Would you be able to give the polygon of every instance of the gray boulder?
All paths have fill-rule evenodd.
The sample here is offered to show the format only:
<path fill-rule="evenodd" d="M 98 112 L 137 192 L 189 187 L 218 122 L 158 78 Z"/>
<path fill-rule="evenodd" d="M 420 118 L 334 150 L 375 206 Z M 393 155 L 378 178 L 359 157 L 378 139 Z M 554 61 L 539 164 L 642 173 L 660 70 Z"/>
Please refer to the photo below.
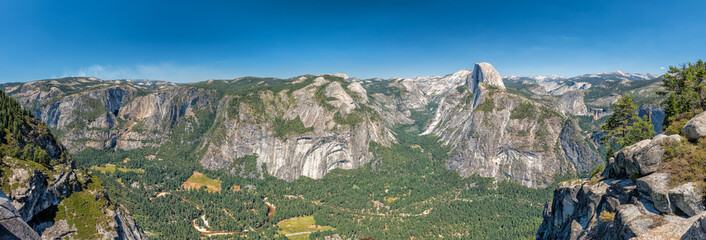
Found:
<path fill-rule="evenodd" d="M 655 208 L 662 213 L 668 214 L 675 212 L 675 206 L 671 202 L 669 196 L 669 189 L 668 185 L 669 179 L 669 173 L 654 173 L 636 180 L 637 188 L 641 196 L 646 199 L 652 202 Z"/>
<path fill-rule="evenodd" d="M 687 122 L 685 126 L 681 130 L 682 135 L 691 141 L 695 141 L 702 137 L 706 136 L 706 112 L 702 112 L 704 113 L 699 114 Z"/>
<path fill-rule="evenodd" d="M 22 219 L 9 198 L 3 193 L 5 192 L 0 191 L 0 240 L 13 239 L 40 239 L 40 236 Z"/>
<path fill-rule="evenodd" d="M 669 173 L 654 173 L 636 180 L 636 182 L 640 196 L 653 202 L 655 209 L 665 214 L 677 213 L 684 214 L 688 216 L 694 216 L 706 210 L 703 200 L 703 194 L 699 190 L 698 186 L 693 182 L 688 182 L 673 188 L 669 186 Z"/>
<path fill-rule="evenodd" d="M 669 135 L 661 134 L 656 136 L 651 140 L 644 140 L 624 148 L 614 154 L 613 157 L 609 159 L 605 170 L 603 176 L 610 178 L 622 178 L 634 176 L 638 177 L 647 175 L 655 172 L 661 168 L 663 160 L 664 149 L 661 147 L 669 141 L 681 141 L 681 137 L 678 135 Z"/>
<path fill-rule="evenodd" d="M 699 190 L 699 186 L 694 182 L 688 182 L 684 184 L 670 190 L 669 193 L 670 201 L 680 210 L 684 213 L 689 216 L 693 216 L 698 214 L 706 210 L 703 199 L 703 194 Z"/>
<path fill-rule="evenodd" d="M 706 217 L 700 217 L 687 231 L 681 238 L 683 240 L 695 240 L 706 239 Z"/>

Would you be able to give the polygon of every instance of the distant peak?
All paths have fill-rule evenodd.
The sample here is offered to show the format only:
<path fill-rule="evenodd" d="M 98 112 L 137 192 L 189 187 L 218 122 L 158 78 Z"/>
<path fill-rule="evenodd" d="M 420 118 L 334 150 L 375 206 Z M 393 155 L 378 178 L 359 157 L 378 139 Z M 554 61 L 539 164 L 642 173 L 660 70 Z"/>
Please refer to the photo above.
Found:
<path fill-rule="evenodd" d="M 472 78 L 470 79 L 472 82 L 467 81 L 466 85 L 471 89 L 476 89 L 479 83 L 484 82 L 489 85 L 497 87 L 501 89 L 505 89 L 504 83 L 502 81 L 502 77 L 492 65 L 486 62 L 482 62 L 480 63 L 476 63 L 474 67 Z"/>
<path fill-rule="evenodd" d="M 347 74 L 341 73 L 336 73 L 332 75 L 335 75 L 333 76 L 340 77 L 346 80 L 350 79 L 350 78 Z"/>

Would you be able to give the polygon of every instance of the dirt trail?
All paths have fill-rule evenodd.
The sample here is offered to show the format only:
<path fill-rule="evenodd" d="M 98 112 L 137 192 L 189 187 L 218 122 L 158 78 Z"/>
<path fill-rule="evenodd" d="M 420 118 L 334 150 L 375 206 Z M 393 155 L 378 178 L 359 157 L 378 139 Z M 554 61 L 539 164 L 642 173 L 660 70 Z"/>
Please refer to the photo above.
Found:
<path fill-rule="evenodd" d="M 202 215 L 192 220 L 192 226 L 199 232 L 204 235 L 208 236 L 225 235 L 241 234 L 245 234 L 250 230 L 236 231 L 211 231 L 198 225 L 196 222 L 198 218 L 202 218 L 205 222 L 205 214 Z M 266 222 L 260 226 L 256 228 L 250 228 L 254 231 L 258 230 L 270 223 L 275 214 L 276 208 L 273 204 L 267 202 L 267 198 L 263 199 L 263 201 L 268 207 L 268 218 Z M 189 203 L 195 206 L 198 210 L 203 211 L 203 208 L 199 205 L 188 199 L 178 194 L 172 193 L 184 201 Z M 243 235 L 240 237 L 245 237 L 248 235 Z"/>

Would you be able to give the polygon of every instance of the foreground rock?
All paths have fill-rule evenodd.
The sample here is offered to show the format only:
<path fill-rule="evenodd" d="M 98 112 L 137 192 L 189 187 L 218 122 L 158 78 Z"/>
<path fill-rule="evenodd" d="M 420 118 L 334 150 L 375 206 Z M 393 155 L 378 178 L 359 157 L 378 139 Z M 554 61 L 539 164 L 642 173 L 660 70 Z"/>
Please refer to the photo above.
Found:
<path fill-rule="evenodd" d="M 110 202 L 100 183 L 93 182 L 93 178 L 84 170 L 76 169 L 73 160 L 66 152 L 65 148 L 57 142 L 46 125 L 33 116 L 25 115 L 19 108 L 7 108 L 3 105 L 1 111 L 10 116 L 22 120 L 15 122 L 19 127 L 17 132 L 0 139 L 0 149 L 23 149 L 21 153 L 23 159 L 18 158 L 20 154 L 3 154 L 0 164 L 0 200 L 0 239 L 45 239 L 73 238 L 79 236 L 106 239 L 141 239 L 144 235 L 131 216 L 118 205 Z M 75 219 L 78 211 L 85 213 L 95 213 L 85 219 Z M 35 154 L 33 158 L 27 156 L 30 150 Z M 8 128 L 0 131 L 9 132 Z M 23 158 L 29 158 L 34 160 L 27 160 Z M 81 224 L 87 225 L 77 227 Z"/>
<path fill-rule="evenodd" d="M 21 217 L 13 205 L 11 200 L 0 190 L 0 240 L 21 239 L 29 239 L 33 240 L 36 239 L 40 239 L 40 237 Z"/>
<path fill-rule="evenodd" d="M 700 138 L 706 136 L 706 111 L 689 120 L 681 130 L 681 132 L 685 137 L 691 141 L 695 141 Z"/>
<path fill-rule="evenodd" d="M 682 237 L 683 240 L 691 240 L 706 239 L 706 217 L 700 217 L 689 229 L 686 234 L 685 233 Z"/>
<path fill-rule="evenodd" d="M 703 219 L 706 215 L 706 204 L 701 186 L 696 182 L 670 183 L 670 173 L 664 169 L 664 145 L 671 141 L 681 141 L 680 135 L 658 135 L 652 139 L 642 141 L 616 152 L 609 162 L 601 177 L 563 182 L 554 193 L 553 201 L 545 205 L 544 220 L 537 233 L 537 239 L 703 239 Z"/>
<path fill-rule="evenodd" d="M 664 155 L 663 145 L 671 141 L 676 142 L 681 141 L 681 137 L 678 135 L 670 135 L 660 134 L 652 139 L 644 140 L 630 146 L 624 148 L 614 154 L 614 157 L 609 159 L 606 169 L 606 176 L 610 178 L 622 178 L 638 176 L 643 176 L 658 171 L 662 166 Z"/>

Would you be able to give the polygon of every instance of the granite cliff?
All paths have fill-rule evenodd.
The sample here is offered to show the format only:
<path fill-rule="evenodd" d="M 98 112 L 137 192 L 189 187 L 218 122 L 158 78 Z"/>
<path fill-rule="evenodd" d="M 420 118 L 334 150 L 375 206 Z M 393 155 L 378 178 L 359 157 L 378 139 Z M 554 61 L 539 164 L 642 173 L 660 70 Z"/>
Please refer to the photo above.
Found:
<path fill-rule="evenodd" d="M 550 107 L 516 94 L 505 91 L 505 87 L 497 72 L 489 63 L 479 63 L 474 68 L 474 73 L 461 85 L 447 92 L 441 100 L 433 120 L 424 133 L 437 135 L 453 149 L 447 168 L 458 170 L 463 177 L 473 174 L 500 179 L 509 179 L 531 187 L 541 187 L 553 182 L 553 177 L 557 175 L 586 171 L 598 165 L 599 159 L 586 141 L 581 141 L 584 137 L 578 134 L 575 124 L 570 124 L 571 120 L 561 113 Z M 579 158 L 576 152 L 579 149 L 583 154 Z"/>
<path fill-rule="evenodd" d="M 0 97 L 3 101 L 2 108 L 2 126 L 9 126 L 13 127 L 0 129 L 3 133 L 0 142 L 0 188 L 2 192 L 0 202 L 3 225 L 8 235 L 2 235 L 24 239 L 53 239 L 63 237 L 71 237 L 81 239 L 99 238 L 112 239 L 142 239 L 144 234 L 124 208 L 111 202 L 100 185 L 84 170 L 75 168 L 73 160 L 62 145 L 57 142 L 45 124 L 22 109 L 15 101 L 0 91 Z M 90 200 L 100 204 L 87 209 L 71 203 L 81 196 L 90 196 Z M 74 213 L 92 210 L 94 214 L 87 219 L 74 219 Z"/>

